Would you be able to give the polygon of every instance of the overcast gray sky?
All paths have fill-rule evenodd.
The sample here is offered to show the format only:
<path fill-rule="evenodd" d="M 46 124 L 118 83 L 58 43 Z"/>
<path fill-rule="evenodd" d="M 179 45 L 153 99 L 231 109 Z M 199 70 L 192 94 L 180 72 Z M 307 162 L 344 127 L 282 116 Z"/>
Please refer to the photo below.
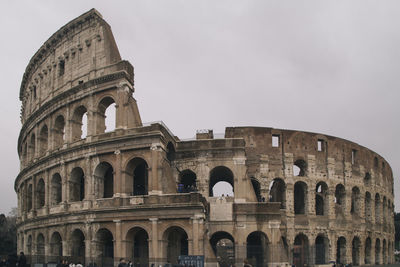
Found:
<path fill-rule="evenodd" d="M 391 164 L 395 178 L 396 210 L 400 210 L 398 178 L 400 174 L 400 103 L 400 1 L 233 1 L 70 1 L 0 1 L 0 10 L 2 105 L 0 105 L 2 174 L 0 178 L 0 213 L 7 213 L 17 205 L 13 184 L 19 169 L 17 153 L 17 140 L 20 128 L 20 115 L 19 88 L 23 73 L 31 57 L 54 32 L 71 20 L 94 7 L 99 11 L 111 26 L 122 57 L 134 64 L 136 96 L 143 122 L 163 120 L 172 131 L 181 138 L 194 137 L 196 129 L 211 129 L 221 134 L 226 126 L 261 126 L 318 132 L 347 139 L 376 151 Z"/>

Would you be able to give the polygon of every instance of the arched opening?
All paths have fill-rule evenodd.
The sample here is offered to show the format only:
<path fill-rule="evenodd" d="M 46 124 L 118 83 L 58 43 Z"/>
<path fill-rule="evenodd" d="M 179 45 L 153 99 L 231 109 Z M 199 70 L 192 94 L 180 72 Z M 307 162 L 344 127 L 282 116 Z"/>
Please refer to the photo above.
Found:
<path fill-rule="evenodd" d="M 173 142 L 168 142 L 167 147 L 167 152 L 166 150 L 167 155 L 166 153 L 167 158 L 170 162 L 175 160 L 175 148 L 173 144 L 171 143 Z"/>
<path fill-rule="evenodd" d="M 329 242 L 328 238 L 323 235 L 318 235 L 315 241 L 315 263 L 318 264 L 327 264 L 329 260 Z"/>
<path fill-rule="evenodd" d="M 361 242 L 359 238 L 358 237 L 354 237 L 352 243 L 352 262 L 354 266 L 356 266 L 360 265 L 360 256 Z"/>
<path fill-rule="evenodd" d="M 70 201 L 81 201 L 84 199 L 85 195 L 85 183 L 84 174 L 83 170 L 79 167 L 75 167 L 72 171 L 70 176 L 69 185 L 69 197 Z"/>
<path fill-rule="evenodd" d="M 95 169 L 94 174 L 95 182 L 97 190 L 96 191 L 96 198 L 112 198 L 114 193 L 114 174 L 113 167 L 107 162 L 101 162 Z"/>
<path fill-rule="evenodd" d="M 275 178 L 271 183 L 269 189 L 269 201 L 272 202 L 280 202 L 281 204 L 280 208 L 283 209 L 287 208 L 286 207 L 286 186 L 285 182 L 281 179 L 279 178 Z"/>
<path fill-rule="evenodd" d="M 306 214 L 307 192 L 307 185 L 303 182 L 296 182 L 294 186 L 294 210 L 295 214 Z"/>
<path fill-rule="evenodd" d="M 22 148 L 22 156 L 21 161 L 22 163 L 20 164 L 26 164 L 28 161 L 28 154 L 27 149 L 28 151 L 27 143 L 25 140 Z"/>
<path fill-rule="evenodd" d="M 220 267 L 228 267 L 234 264 L 235 262 L 235 242 L 233 237 L 229 233 L 222 231 L 220 231 L 213 234 L 210 239 L 210 243 L 216 258 L 217 258 Z"/>
<path fill-rule="evenodd" d="M 383 224 L 386 225 L 388 213 L 387 215 L 387 200 L 385 195 L 383 198 L 382 206 L 383 206 L 382 216 L 383 218 Z"/>
<path fill-rule="evenodd" d="M 40 155 L 44 155 L 46 152 L 48 148 L 48 127 L 45 125 L 41 128 L 39 142 L 40 146 L 39 151 Z"/>
<path fill-rule="evenodd" d="M 366 186 L 370 186 L 371 184 L 371 176 L 369 172 L 366 172 L 364 178 L 364 185 Z"/>
<path fill-rule="evenodd" d="M 62 188 L 61 177 L 59 173 L 55 173 L 52 177 L 51 182 L 51 205 L 54 205 L 59 204 L 62 200 Z"/>
<path fill-rule="evenodd" d="M 336 187 L 335 192 L 335 201 L 336 205 L 335 206 L 335 210 L 336 214 L 344 214 L 345 212 L 345 198 L 346 194 L 345 192 L 345 188 L 342 184 L 338 184 Z"/>
<path fill-rule="evenodd" d="M 372 203 L 371 194 L 368 192 L 366 192 L 365 197 L 365 216 L 366 220 L 372 222 Z"/>
<path fill-rule="evenodd" d="M 32 201 L 33 193 L 32 184 L 30 184 L 28 185 L 27 196 L 27 210 L 30 211 L 32 210 Z"/>
<path fill-rule="evenodd" d="M 172 264 L 177 264 L 179 255 L 188 255 L 188 236 L 184 229 L 174 226 L 167 229 L 164 234 L 164 238 L 167 242 L 166 251 L 167 258 L 167 262 L 171 263 Z"/>
<path fill-rule="evenodd" d="M 307 164 L 304 160 L 300 159 L 299 159 L 295 161 L 293 167 L 293 176 L 306 176 Z"/>
<path fill-rule="evenodd" d="M 113 267 L 114 265 L 114 247 L 113 236 L 111 232 L 107 229 L 103 228 L 96 233 L 96 256 L 99 261 L 100 261 L 100 267 Z"/>
<path fill-rule="evenodd" d="M 254 192 L 258 202 L 262 202 L 263 199 L 261 195 L 261 187 L 259 181 L 255 178 L 251 178 L 251 182 L 253 187 Z"/>
<path fill-rule="evenodd" d="M 309 248 L 308 237 L 303 234 L 298 234 L 295 238 L 294 242 L 293 251 L 293 264 L 296 266 L 305 266 L 309 264 L 309 253 L 308 255 Z"/>
<path fill-rule="evenodd" d="M 58 117 L 57 115 L 54 125 L 53 133 L 54 137 L 54 144 L 55 148 L 58 148 L 63 146 L 65 137 L 64 135 L 65 133 L 65 121 L 63 116 L 61 115 L 59 115 Z"/>
<path fill-rule="evenodd" d="M 381 222 L 381 212 L 380 208 L 381 210 L 380 199 L 380 195 L 377 193 L 375 196 L 375 223 L 380 224 Z"/>
<path fill-rule="evenodd" d="M 86 107 L 82 106 L 77 107 L 75 110 L 71 121 L 72 139 L 74 141 L 86 138 L 87 134 L 87 111 Z"/>
<path fill-rule="evenodd" d="M 248 258 L 250 264 L 255 267 L 263 267 L 268 265 L 268 259 L 269 251 L 268 244 L 269 242 L 267 237 L 263 232 L 257 231 L 248 235 L 247 240 L 247 260 Z"/>
<path fill-rule="evenodd" d="M 114 99 L 110 97 L 104 97 L 100 102 L 98 106 L 97 121 L 97 129 L 96 133 L 98 134 L 106 132 L 114 131 L 116 127 L 116 107 Z"/>
<path fill-rule="evenodd" d="M 352 188 L 351 205 L 351 214 L 356 215 L 360 215 L 361 201 L 360 191 L 358 187 L 354 187 Z"/>
<path fill-rule="evenodd" d="M 382 250 L 382 262 L 383 264 L 387 264 L 387 253 L 386 240 L 384 239 L 382 243 L 383 243 Z"/>
<path fill-rule="evenodd" d="M 35 158 L 36 146 L 36 141 L 35 134 L 32 134 L 30 139 L 29 148 L 29 154 L 30 160 L 33 160 Z"/>
<path fill-rule="evenodd" d="M 50 242 L 50 256 L 48 260 L 48 262 L 60 262 L 62 255 L 63 257 L 62 250 L 62 241 L 61 236 L 58 232 L 54 232 L 51 237 Z"/>
<path fill-rule="evenodd" d="M 365 264 L 370 264 L 372 263 L 371 258 L 371 241 L 370 237 L 367 237 L 365 243 Z"/>
<path fill-rule="evenodd" d="M 346 264 L 346 240 L 343 236 L 338 238 L 337 243 L 336 263 L 339 264 Z"/>
<path fill-rule="evenodd" d="M 181 193 L 196 192 L 197 190 L 197 179 L 196 175 L 193 171 L 189 170 L 185 170 L 181 172 L 180 173 L 180 182 L 178 185 L 178 192 Z"/>
<path fill-rule="evenodd" d="M 149 260 L 149 249 L 148 238 L 149 240 L 148 234 L 144 229 L 139 227 L 136 227 L 129 230 L 126 237 L 127 243 L 127 252 L 126 254 L 129 259 L 133 259 L 134 266 L 148 266 Z"/>
<path fill-rule="evenodd" d="M 316 215 L 327 215 L 328 213 L 328 209 L 329 207 L 327 199 L 328 188 L 327 184 L 323 182 L 319 182 L 316 186 L 315 197 L 315 207 Z"/>
<path fill-rule="evenodd" d="M 45 203 L 45 184 L 43 179 L 39 179 L 39 180 L 37 184 L 36 195 L 36 202 L 37 208 L 40 208 L 44 207 Z"/>
<path fill-rule="evenodd" d="M 85 264 L 85 237 L 82 231 L 78 229 L 76 229 L 72 232 L 71 237 L 70 247 L 71 251 L 71 262 L 78 263 L 80 262 L 83 266 L 87 266 Z"/>
<path fill-rule="evenodd" d="M 43 234 L 39 233 L 36 240 L 36 257 L 37 255 L 36 263 L 45 263 L 45 240 Z"/>
<path fill-rule="evenodd" d="M 27 256 L 31 256 L 33 254 L 32 251 L 33 247 L 32 246 L 32 236 L 30 235 L 28 236 L 27 245 Z"/>
<path fill-rule="evenodd" d="M 228 168 L 224 166 L 218 166 L 211 170 L 210 174 L 209 185 L 209 195 L 210 197 L 217 196 L 221 196 L 222 194 L 227 195 L 233 196 L 234 194 L 234 177 L 232 171 Z"/>
<path fill-rule="evenodd" d="M 381 262 L 380 258 L 381 252 L 380 254 L 381 250 L 380 243 L 380 239 L 376 239 L 375 246 L 375 264 L 380 264 Z"/>
<path fill-rule="evenodd" d="M 127 174 L 132 178 L 127 180 L 129 186 L 130 183 L 132 189 L 131 194 L 135 196 L 142 195 L 147 195 L 148 193 L 148 166 L 145 160 L 141 158 L 135 158 L 131 160 L 130 161 L 127 166 Z"/>

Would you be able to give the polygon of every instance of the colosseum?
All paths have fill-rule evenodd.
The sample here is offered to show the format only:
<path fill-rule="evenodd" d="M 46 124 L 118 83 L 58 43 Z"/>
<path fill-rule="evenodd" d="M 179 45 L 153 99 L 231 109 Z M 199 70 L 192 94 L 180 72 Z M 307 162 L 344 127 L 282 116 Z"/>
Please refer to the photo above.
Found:
<path fill-rule="evenodd" d="M 128 61 L 122 60 L 110 27 L 98 12 L 92 9 L 62 27 L 47 40 L 34 55 L 25 70 L 20 89 L 22 127 L 18 140 L 20 171 L 15 181 L 15 190 L 18 196 L 18 213 L 17 228 L 18 250 L 28 255 L 28 261 L 38 267 L 47 265 L 52 266 L 62 258 L 89 266 L 116 266 L 121 257 L 131 261 L 135 267 L 174 265 L 182 262 L 195 266 L 242 266 L 246 260 L 255 267 L 300 266 L 331 266 L 333 262 L 356 265 L 391 264 L 394 259 L 394 211 L 393 174 L 390 166 L 381 155 L 353 142 L 324 134 L 262 127 L 227 127 L 223 136 L 214 136 L 212 130 L 198 131 L 192 140 L 180 140 L 162 123 L 142 123 L 134 92 L 134 68 Z M 222 185 L 230 193 L 222 193 L 215 188 Z M 107 127 L 110 120 L 115 122 L 115 127 Z"/>

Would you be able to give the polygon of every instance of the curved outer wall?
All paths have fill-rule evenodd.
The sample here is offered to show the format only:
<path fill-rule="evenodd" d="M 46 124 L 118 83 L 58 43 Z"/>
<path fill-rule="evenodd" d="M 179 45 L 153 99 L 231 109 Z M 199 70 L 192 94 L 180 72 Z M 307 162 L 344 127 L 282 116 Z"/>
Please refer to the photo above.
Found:
<path fill-rule="evenodd" d="M 215 139 L 211 131 L 198 133 L 196 140 L 180 141 L 161 122 L 143 126 L 134 97 L 133 68 L 130 63 L 121 59 L 110 28 L 96 10 L 91 10 L 64 26 L 51 37 L 31 59 L 23 77 L 20 94 L 22 127 L 18 141 L 21 170 L 14 185 L 18 196 L 18 249 L 28 255 L 31 263 L 55 262 L 64 256 L 72 261 L 91 262 L 104 266 L 115 265 L 120 257 L 132 258 L 137 265 L 175 263 L 180 254 L 203 255 L 207 266 L 215 266 L 224 256 L 231 263 L 242 264 L 247 257 L 254 266 L 272 266 L 285 264 L 318 265 L 336 261 L 355 265 L 393 263 L 394 238 L 393 207 L 393 176 L 389 164 L 375 152 L 347 140 L 315 133 L 254 127 L 226 128 L 225 138 Z M 214 196 L 213 186 L 222 181 L 229 183 L 233 189 L 234 196 Z M 115 129 L 106 132 L 106 110 L 115 104 Z M 227 249 L 221 250 L 222 242 Z"/>

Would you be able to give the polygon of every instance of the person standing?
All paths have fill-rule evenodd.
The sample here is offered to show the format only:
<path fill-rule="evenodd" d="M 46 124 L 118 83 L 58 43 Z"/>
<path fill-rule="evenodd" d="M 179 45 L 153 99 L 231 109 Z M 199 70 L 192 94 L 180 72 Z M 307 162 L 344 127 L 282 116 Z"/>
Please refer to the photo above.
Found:
<path fill-rule="evenodd" d="M 26 258 L 23 252 L 20 252 L 20 255 L 18 261 L 18 267 L 26 267 Z"/>

